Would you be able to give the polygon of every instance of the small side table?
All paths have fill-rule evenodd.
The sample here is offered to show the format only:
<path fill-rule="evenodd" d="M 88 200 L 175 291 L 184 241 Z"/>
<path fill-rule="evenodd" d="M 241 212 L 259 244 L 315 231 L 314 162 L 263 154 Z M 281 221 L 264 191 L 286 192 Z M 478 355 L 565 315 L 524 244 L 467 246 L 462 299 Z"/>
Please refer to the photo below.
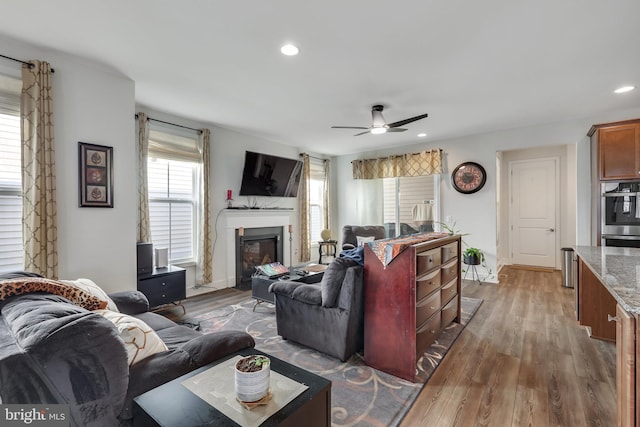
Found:
<path fill-rule="evenodd" d="M 143 293 L 149 301 L 150 308 L 154 308 L 173 303 L 177 305 L 181 305 L 181 300 L 186 299 L 185 269 L 177 266 L 169 265 L 168 267 L 162 268 L 154 268 L 151 272 L 137 276 L 137 289 Z M 184 312 L 186 312 L 184 306 L 182 306 Z"/>
<path fill-rule="evenodd" d="M 319 249 L 319 259 L 318 264 L 329 264 L 329 262 L 323 262 L 323 257 L 328 257 L 335 258 L 337 251 L 337 240 L 329 240 L 325 241 L 318 241 Z"/>

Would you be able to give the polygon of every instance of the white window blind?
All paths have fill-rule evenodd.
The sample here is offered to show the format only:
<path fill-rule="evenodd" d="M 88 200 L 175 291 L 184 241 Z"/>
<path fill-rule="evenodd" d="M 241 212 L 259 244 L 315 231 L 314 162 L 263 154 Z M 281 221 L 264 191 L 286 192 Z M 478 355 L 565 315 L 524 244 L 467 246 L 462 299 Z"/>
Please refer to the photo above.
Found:
<path fill-rule="evenodd" d="M 324 223 L 324 204 L 325 182 L 324 163 L 321 159 L 310 158 L 310 197 L 309 216 L 310 238 L 312 245 L 321 239 L 320 233 L 326 226 Z"/>
<path fill-rule="evenodd" d="M 416 229 L 420 228 L 414 223 L 413 216 L 413 209 L 416 204 L 420 204 L 426 201 L 436 200 L 434 183 L 435 179 L 435 174 L 430 176 L 387 178 L 383 179 L 384 205 L 384 222 L 392 224 L 407 224 Z M 432 210 L 436 210 L 435 204 Z"/>
<path fill-rule="evenodd" d="M 169 248 L 169 259 L 172 263 L 195 261 L 196 223 L 196 216 L 198 201 L 196 181 L 200 165 L 196 137 L 188 137 L 170 134 L 162 131 L 151 129 L 150 134 L 148 169 L 148 187 L 150 224 L 153 248 Z"/>
<path fill-rule="evenodd" d="M 22 270 L 24 262 L 24 252 L 22 236 L 22 199 L 21 176 L 20 125 L 20 101 L 19 94 L 0 92 L 0 272 Z"/>

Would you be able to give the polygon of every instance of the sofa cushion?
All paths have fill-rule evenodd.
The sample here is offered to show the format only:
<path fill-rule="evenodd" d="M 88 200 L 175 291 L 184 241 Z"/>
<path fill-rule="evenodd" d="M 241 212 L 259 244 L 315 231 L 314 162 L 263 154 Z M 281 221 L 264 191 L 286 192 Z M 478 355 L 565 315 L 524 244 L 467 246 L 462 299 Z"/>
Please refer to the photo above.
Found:
<path fill-rule="evenodd" d="M 169 350 L 168 348 L 152 328 L 148 326 L 145 322 L 132 316 L 108 310 L 97 310 L 98 313 L 112 322 L 117 328 L 124 343 L 127 353 L 129 367 L 152 355 Z"/>
<path fill-rule="evenodd" d="M 88 311 L 72 304 L 61 296 L 38 293 L 12 297 L 0 304 L 0 400 L 4 403 L 57 403 L 69 405 L 69 425 L 80 426 L 108 426 L 117 425 L 116 415 L 120 412 L 125 399 L 129 379 L 126 353 L 116 329 L 112 323 L 95 312 Z"/>
<path fill-rule="evenodd" d="M 0 301 L 3 301 L 10 297 L 32 293 L 43 292 L 61 296 L 65 298 L 74 304 L 89 310 L 104 309 L 107 305 L 107 300 L 102 300 L 78 288 L 63 283 L 59 281 L 38 277 L 21 277 L 19 278 L 0 280 Z"/>
<path fill-rule="evenodd" d="M 308 304 L 315 305 L 320 305 L 322 301 L 321 290 L 320 286 L 316 284 L 302 284 L 295 288 L 292 294 L 292 298 L 296 300 L 301 301 Z"/>
<path fill-rule="evenodd" d="M 142 292 L 135 290 L 128 290 L 109 294 L 110 297 L 118 307 L 119 311 L 126 314 L 133 315 L 148 312 L 149 310 L 149 303 L 147 297 Z"/>
<path fill-rule="evenodd" d="M 296 288 L 300 286 L 300 282 L 297 282 L 284 280 L 282 281 L 276 281 L 271 284 L 268 289 L 270 293 L 278 294 L 289 297 L 289 298 L 293 298 L 293 293 Z"/>
<path fill-rule="evenodd" d="M 99 299 L 107 302 L 106 310 L 107 309 L 115 312 L 119 311 L 117 306 L 111 298 L 103 291 L 101 287 L 91 280 L 84 278 L 79 278 L 75 280 L 59 280 L 63 283 L 78 288 L 91 295 Z"/>
<path fill-rule="evenodd" d="M 328 267 L 325 271 L 320 285 L 321 291 L 321 300 L 322 306 L 328 308 L 336 306 L 337 298 L 340 292 L 345 275 L 348 268 L 355 265 L 359 265 L 354 260 L 346 258 L 336 258 Z"/>
<path fill-rule="evenodd" d="M 375 236 L 356 236 L 357 242 L 357 246 L 360 247 L 364 246 L 365 243 L 372 242 L 375 240 Z"/>

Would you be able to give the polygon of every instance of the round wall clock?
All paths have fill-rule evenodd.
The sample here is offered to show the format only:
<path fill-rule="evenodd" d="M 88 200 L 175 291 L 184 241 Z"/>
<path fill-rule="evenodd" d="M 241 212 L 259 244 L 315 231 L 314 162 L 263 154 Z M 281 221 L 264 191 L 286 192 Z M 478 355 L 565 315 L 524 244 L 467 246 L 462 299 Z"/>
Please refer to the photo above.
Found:
<path fill-rule="evenodd" d="M 469 194 L 479 191 L 484 185 L 486 181 L 486 171 L 480 164 L 473 162 L 464 162 L 456 167 L 452 173 L 451 178 L 453 187 L 460 193 Z"/>

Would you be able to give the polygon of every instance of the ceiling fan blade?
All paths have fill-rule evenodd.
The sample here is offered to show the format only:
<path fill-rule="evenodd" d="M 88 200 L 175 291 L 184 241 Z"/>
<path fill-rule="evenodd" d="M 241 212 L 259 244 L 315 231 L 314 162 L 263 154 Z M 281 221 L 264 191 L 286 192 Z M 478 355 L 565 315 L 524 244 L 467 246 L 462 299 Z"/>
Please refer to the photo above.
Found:
<path fill-rule="evenodd" d="M 333 126 L 330 128 L 341 129 L 370 129 L 366 127 L 362 127 L 344 126 Z"/>
<path fill-rule="evenodd" d="M 394 128 L 399 127 L 412 122 L 428 117 L 428 114 L 424 114 L 417 116 L 389 124 L 389 128 Z"/>
<path fill-rule="evenodd" d="M 398 127 L 393 128 L 391 127 L 387 129 L 387 132 L 403 132 L 407 130 L 408 129 L 400 128 L 396 128 Z"/>
<path fill-rule="evenodd" d="M 358 136 L 370 133 L 370 132 L 368 129 L 367 131 L 356 134 L 353 136 Z"/>

